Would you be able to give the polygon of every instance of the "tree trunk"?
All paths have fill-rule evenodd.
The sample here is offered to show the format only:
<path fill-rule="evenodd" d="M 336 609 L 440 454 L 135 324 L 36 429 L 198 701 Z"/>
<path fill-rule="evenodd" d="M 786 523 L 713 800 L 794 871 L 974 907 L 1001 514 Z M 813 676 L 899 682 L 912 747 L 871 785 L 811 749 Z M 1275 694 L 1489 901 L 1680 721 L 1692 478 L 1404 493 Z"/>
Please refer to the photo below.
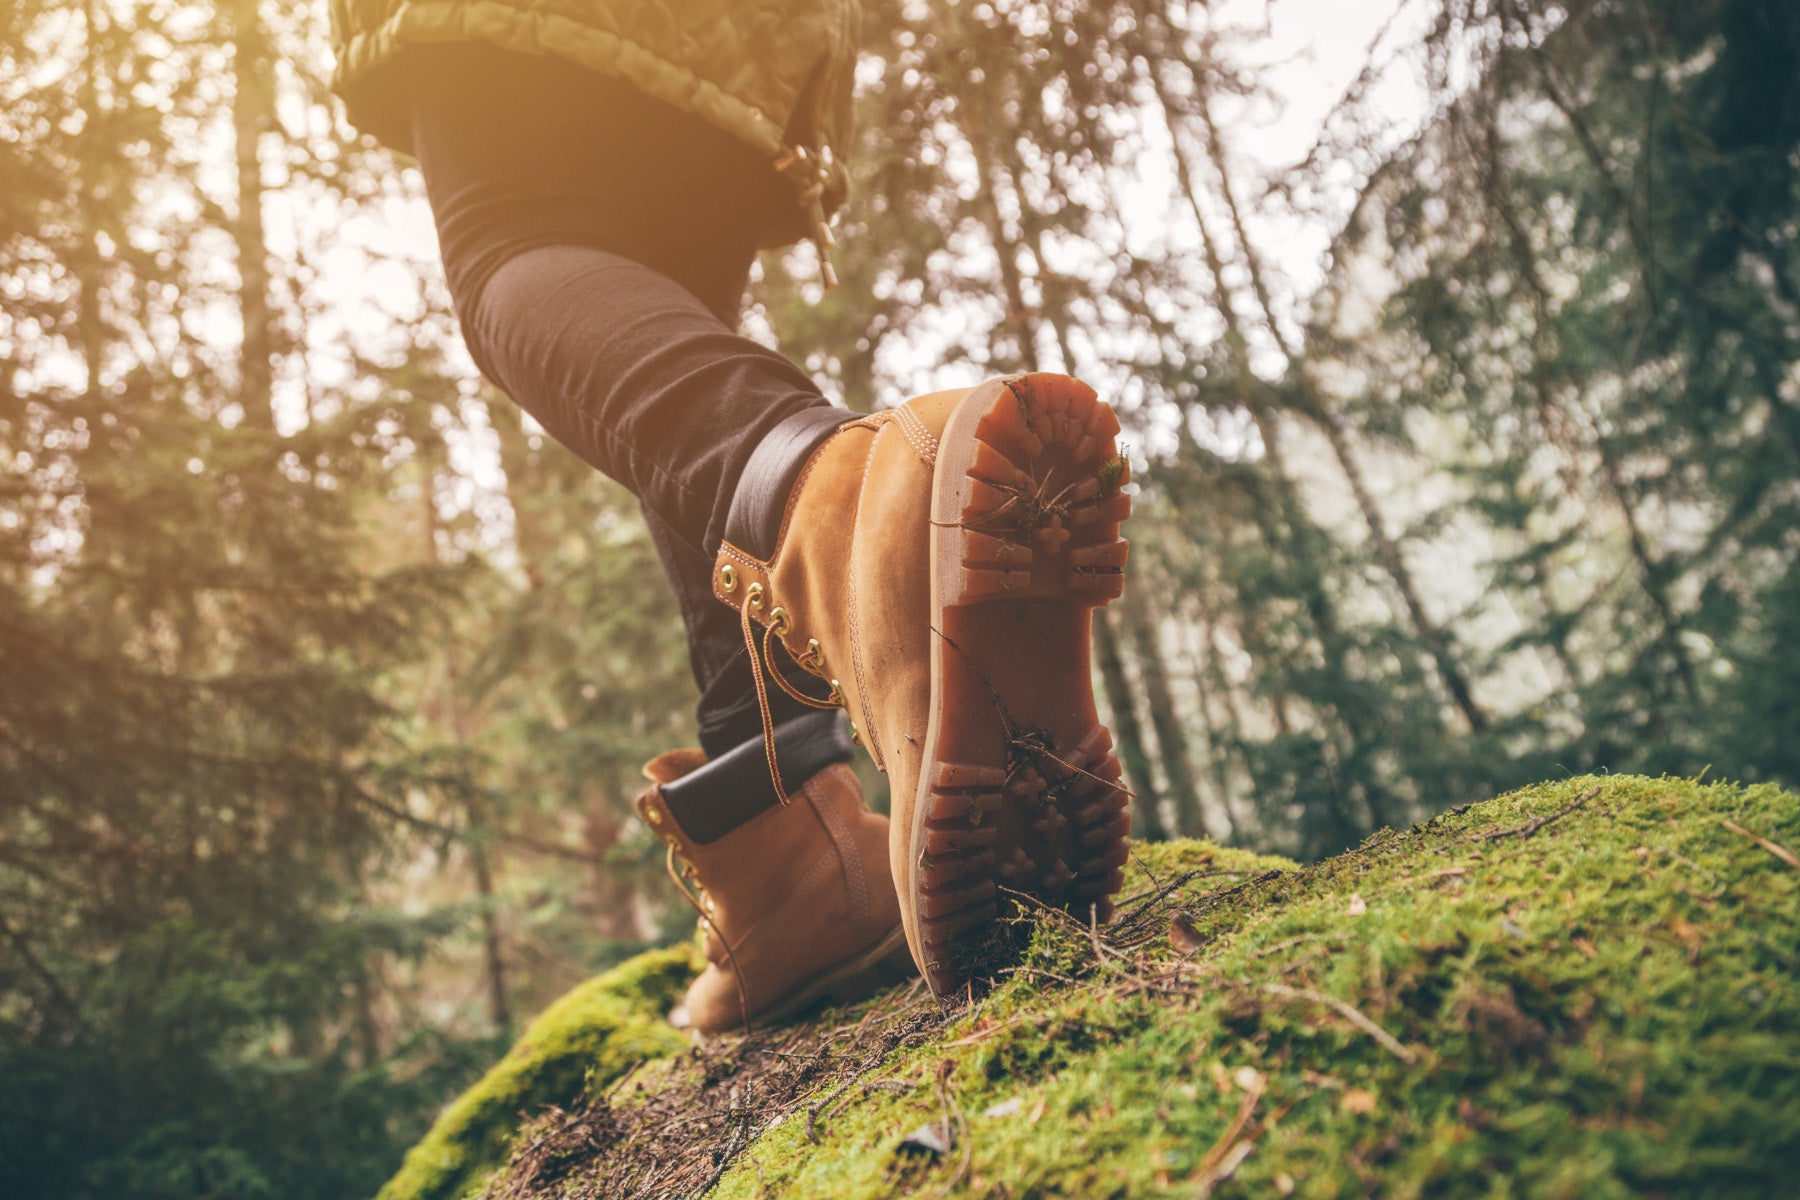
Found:
<path fill-rule="evenodd" d="M 1113 720 L 1113 732 L 1119 756 L 1133 793 L 1133 833 L 1148 840 L 1166 840 L 1170 835 L 1160 810 L 1160 797 L 1156 789 L 1135 705 L 1134 697 L 1114 631 L 1112 615 L 1107 609 L 1095 610 L 1093 626 L 1095 657 Z"/>
<path fill-rule="evenodd" d="M 102 302 L 104 266 L 98 243 L 99 217 L 97 201 L 100 193 L 96 173 L 87 169 L 90 164 L 83 162 L 77 184 L 81 221 L 72 249 L 70 268 L 78 286 L 76 344 L 85 370 L 85 396 L 90 403 L 97 402 L 108 336 Z M 105 66 L 100 60 L 98 12 L 95 0 L 86 0 L 82 8 L 84 23 L 83 59 L 78 86 L 78 100 L 83 116 L 83 130 L 91 136 L 102 118 L 97 82 Z"/>
<path fill-rule="evenodd" d="M 1018 261 L 1019 241 L 1007 234 L 997 198 L 998 182 L 994 148 L 990 138 L 990 119 L 984 110 L 988 97 L 966 91 L 962 97 L 963 127 L 976 161 L 979 181 L 975 202 L 979 218 L 987 229 L 995 252 L 1007 311 L 1001 327 L 1009 332 L 1014 342 L 1013 362 L 1020 368 L 1036 370 L 1038 317 L 1026 300 Z"/>
<path fill-rule="evenodd" d="M 502 928 L 499 917 L 492 844 L 496 833 L 494 817 L 483 795 L 478 790 L 469 797 L 463 843 L 467 849 L 480 903 L 479 917 L 482 933 L 484 974 L 488 995 L 489 1017 L 495 1029 L 510 1030 L 512 1022 Z M 442 718 L 458 746 L 470 744 L 475 732 L 470 726 L 466 709 L 458 692 L 460 681 L 460 658 L 455 637 L 446 640 L 443 650 L 443 674 L 437 699 Z M 424 561 L 437 560 L 438 521 L 433 470 L 429 462 L 420 462 Z"/>
<path fill-rule="evenodd" d="M 1551 368 L 1555 359 L 1548 287 L 1542 278 L 1532 244 L 1498 176 L 1502 147 L 1497 114 L 1489 109 L 1483 113 L 1484 147 L 1471 148 L 1482 155 L 1485 202 L 1497 215 L 1506 234 L 1508 248 L 1530 294 L 1533 314 L 1532 342 L 1533 386 L 1548 440 L 1556 444 L 1552 414 L 1568 425 L 1562 405 L 1555 399 Z M 1628 547 L 1639 572 L 1640 588 L 1662 624 L 1657 642 L 1671 651 L 1684 692 L 1691 703 L 1698 698 L 1697 671 L 1681 638 L 1682 624 L 1664 585 L 1661 566 L 1652 555 L 1605 430 L 1598 418 L 1592 420 L 1592 443 L 1606 491 L 1616 504 L 1625 526 Z"/>
<path fill-rule="evenodd" d="M 1283 354 L 1306 402 L 1308 416 L 1323 430 L 1337 462 L 1348 483 L 1375 550 L 1375 558 L 1397 590 L 1411 622 L 1441 680 L 1471 732 L 1482 732 L 1490 720 L 1473 699 L 1471 686 L 1455 655 L 1452 634 L 1429 618 L 1420 599 L 1417 586 L 1396 545 L 1386 531 L 1385 522 L 1339 423 L 1325 409 L 1323 398 L 1300 346 L 1285 332 L 1274 309 L 1261 259 L 1251 242 L 1234 191 L 1222 143 L 1210 111 L 1210 98 L 1202 91 L 1197 108 L 1207 140 L 1209 154 L 1263 321 Z"/>
<path fill-rule="evenodd" d="M 1232 804 L 1233 790 L 1227 752 L 1235 754 L 1248 773 L 1247 752 L 1243 742 L 1241 722 L 1231 703 L 1231 691 L 1217 668 L 1212 642 L 1213 626 L 1203 615 L 1196 623 L 1197 642 L 1188 652 L 1188 667 L 1199 694 L 1199 710 L 1208 741 L 1208 767 L 1226 829 L 1224 841 L 1231 843 L 1238 841 L 1240 825 Z M 1224 707 L 1224 721 L 1214 714 L 1213 705 L 1215 700 Z"/>
<path fill-rule="evenodd" d="M 1201 836 L 1209 832 L 1205 827 L 1187 736 L 1176 715 L 1164 653 L 1158 643 L 1157 630 L 1152 620 L 1136 605 L 1131 605 L 1120 614 L 1136 658 L 1168 788 L 1168 794 L 1173 803 L 1176 835 Z"/>
<path fill-rule="evenodd" d="M 239 359 L 240 401 L 246 420 L 254 426 L 273 428 L 272 387 L 274 344 L 268 261 L 263 212 L 264 188 L 261 175 L 260 137 L 272 125 L 274 96 L 267 42 L 256 0 L 232 0 L 228 8 L 233 59 L 234 88 L 232 110 L 236 160 L 237 204 L 234 234 L 240 281 L 238 295 L 243 328 Z"/>

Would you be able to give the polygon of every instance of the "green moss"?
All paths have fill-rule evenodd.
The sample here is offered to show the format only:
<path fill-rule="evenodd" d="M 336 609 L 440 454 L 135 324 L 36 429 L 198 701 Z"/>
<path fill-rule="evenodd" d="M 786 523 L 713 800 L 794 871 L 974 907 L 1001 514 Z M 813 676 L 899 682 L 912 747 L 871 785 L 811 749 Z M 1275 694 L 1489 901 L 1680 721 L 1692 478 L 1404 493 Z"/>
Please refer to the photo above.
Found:
<path fill-rule="evenodd" d="M 1800 1144 L 1800 873 L 1723 820 L 1790 847 L 1800 845 L 1800 800 L 1776 790 L 1636 778 L 1584 778 L 1528 789 L 1404 833 L 1382 832 L 1359 850 L 1307 869 L 1192 843 L 1140 848 L 1126 891 L 1155 890 L 1191 870 L 1180 911 L 1128 954 L 1096 963 L 1090 938 L 1067 923 L 1039 926 L 1023 970 L 927 1043 L 899 1052 L 867 1077 L 916 1085 L 864 1091 L 819 1124 L 814 1145 L 797 1119 L 767 1129 L 715 1188 L 716 1197 L 1057 1196 L 1295 1195 L 1490 1196 L 1766 1195 L 1780 1191 Z M 967 1132 L 942 1161 L 906 1159 L 895 1152 L 907 1132 L 948 1115 Z M 1212 1179 L 1233 1158 L 1235 1175 Z"/>
<path fill-rule="evenodd" d="M 685 945 L 641 955 L 577 987 L 551 1005 L 531 1024 L 506 1057 L 444 1111 L 425 1138 L 408 1153 L 400 1170 L 379 1193 L 378 1200 L 445 1200 L 474 1195 L 504 1161 L 523 1116 L 549 1105 L 570 1105 L 587 1086 L 603 1086 L 640 1061 L 671 1054 L 685 1046 L 687 1040 L 665 1023 L 664 1014 L 699 966 L 695 949 Z"/>
<path fill-rule="evenodd" d="M 714 1197 L 1198 1196 L 1761 1196 L 1781 1193 L 1800 1150 L 1800 872 L 1725 821 L 1788 848 L 1800 848 L 1800 800 L 1776 790 L 1637 778 L 1582 778 L 1525 790 L 1403 832 L 1383 831 L 1356 851 L 1309 867 L 1192 842 L 1137 847 L 1126 885 L 1126 924 L 1099 958 L 1090 932 L 1062 920 L 1037 923 L 1021 970 L 976 1005 L 865 1073 L 809 1128 L 799 1109 L 759 1134 L 714 1188 Z M 546 1013 L 541 1048 L 519 1052 L 447 1114 L 382 1198 L 470 1194 L 500 1162 L 520 1108 L 574 1096 L 579 1070 L 556 1098 L 521 1082 L 525 1064 L 570 1056 L 605 1081 L 638 1058 L 663 1053 L 669 1061 L 637 1077 L 641 1099 L 733 1067 L 730 1057 L 674 1055 L 684 1043 L 656 1018 L 693 963 L 685 949 L 635 960 Z M 962 1133 L 942 1160 L 896 1153 L 908 1132 L 948 1117 Z M 606 1162 L 554 1184 L 572 1195 L 606 1195 Z M 854 1009 L 819 1016 L 820 1027 L 841 1031 L 880 1012 Z M 1172 902 L 1146 911 L 1143 899 L 1171 890 Z"/>

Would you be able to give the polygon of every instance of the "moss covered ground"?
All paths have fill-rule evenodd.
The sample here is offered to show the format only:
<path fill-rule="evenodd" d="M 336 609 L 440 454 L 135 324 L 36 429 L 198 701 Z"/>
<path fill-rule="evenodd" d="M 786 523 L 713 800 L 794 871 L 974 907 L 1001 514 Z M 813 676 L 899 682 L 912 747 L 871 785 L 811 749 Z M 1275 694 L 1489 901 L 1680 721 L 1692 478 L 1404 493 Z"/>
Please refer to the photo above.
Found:
<path fill-rule="evenodd" d="M 687 1041 L 662 1018 L 698 967 L 698 954 L 684 946 L 643 954 L 574 988 L 537 1016 L 503 1060 L 443 1112 L 425 1138 L 408 1152 L 400 1170 L 379 1193 L 378 1200 L 450 1200 L 479 1194 L 490 1177 L 506 1161 L 523 1114 L 574 1103 L 589 1086 L 602 1086 L 644 1060 L 666 1057 L 683 1049 Z"/>
<path fill-rule="evenodd" d="M 1793 1193 L 1792 1164 L 1800 1163 L 1800 858 L 1800 799 L 1776 790 L 1637 778 L 1581 778 L 1533 788 L 1447 815 L 1308 868 L 1193 842 L 1138 847 L 1119 922 L 1100 930 L 1037 911 L 1025 960 L 982 997 L 940 1008 L 915 987 L 781 1031 L 687 1047 L 619 1079 L 617 1063 L 642 1055 L 602 1039 L 589 1097 L 532 1125 L 490 1190 L 496 1196 L 938 1197 L 1313 1196 L 1767 1196 Z"/>

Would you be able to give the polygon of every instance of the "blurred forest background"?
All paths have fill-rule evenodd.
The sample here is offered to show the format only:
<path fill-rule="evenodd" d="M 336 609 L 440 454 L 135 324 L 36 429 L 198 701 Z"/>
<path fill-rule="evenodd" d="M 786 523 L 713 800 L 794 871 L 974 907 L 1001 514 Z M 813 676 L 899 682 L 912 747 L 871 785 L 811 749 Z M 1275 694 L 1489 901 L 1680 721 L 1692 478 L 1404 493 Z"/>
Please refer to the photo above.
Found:
<path fill-rule="evenodd" d="M 853 204 L 840 223 L 839 290 L 819 295 L 808 250 L 765 260 L 752 322 L 855 408 L 1023 367 L 1077 372 L 1120 405 L 1140 486 L 1131 589 L 1097 627 L 1096 671 L 1150 838 L 1192 834 L 1308 858 L 1520 783 L 1594 769 L 1800 781 L 1800 5 L 1775 0 L 1406 0 L 1305 153 L 1273 170 L 1248 151 L 1276 101 L 1267 91 L 1269 6 L 1156 0 L 869 0 Z M 417 175 L 347 130 L 328 92 L 323 0 L 14 0 L 0 9 L 0 1194 L 12 1197 L 346 1197 L 373 1192 L 432 1114 L 541 1004 L 603 965 L 692 928 L 630 806 L 645 758 L 688 741 L 692 693 L 677 623 L 632 499 L 545 439 L 467 367 L 429 246 L 390 232 L 419 194 Z"/>

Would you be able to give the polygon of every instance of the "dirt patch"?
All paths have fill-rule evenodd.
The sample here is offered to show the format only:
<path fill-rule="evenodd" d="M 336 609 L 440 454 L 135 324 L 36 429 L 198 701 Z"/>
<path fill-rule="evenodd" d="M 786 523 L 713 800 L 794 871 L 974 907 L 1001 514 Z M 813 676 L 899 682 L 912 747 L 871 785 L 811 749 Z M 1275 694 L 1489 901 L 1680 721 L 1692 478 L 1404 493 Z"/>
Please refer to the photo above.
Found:
<path fill-rule="evenodd" d="M 706 1191 L 757 1136 L 787 1120 L 805 1121 L 809 1131 L 828 1120 L 833 1106 L 861 1091 L 914 1089 L 915 1084 L 879 1078 L 876 1070 L 894 1051 L 928 1038 L 961 1013 L 962 1004 L 939 1006 L 919 981 L 853 1011 L 854 1020 L 828 1026 L 815 1023 L 708 1040 L 657 1071 L 651 1084 L 636 1070 L 573 1114 L 555 1110 L 525 1131 L 507 1169 L 486 1194 L 498 1200 L 523 1200 L 552 1193 L 569 1198 L 605 1197 L 609 1200 L 698 1195 Z"/>

